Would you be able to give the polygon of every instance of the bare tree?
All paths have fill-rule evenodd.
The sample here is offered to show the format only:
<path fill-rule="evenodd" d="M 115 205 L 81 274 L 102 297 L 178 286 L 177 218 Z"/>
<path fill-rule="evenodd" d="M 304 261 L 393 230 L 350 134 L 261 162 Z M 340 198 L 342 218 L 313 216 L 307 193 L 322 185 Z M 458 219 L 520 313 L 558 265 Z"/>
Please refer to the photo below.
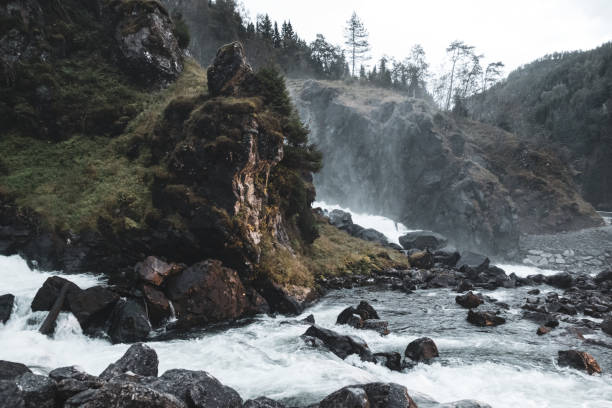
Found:
<path fill-rule="evenodd" d="M 501 76 L 504 65 L 501 61 L 489 63 L 483 73 L 482 80 L 482 86 L 481 91 L 484 96 L 485 91 L 497 82 Z"/>
<path fill-rule="evenodd" d="M 348 51 L 351 62 L 351 75 L 355 77 L 355 66 L 357 61 L 366 61 L 368 58 L 367 54 L 370 49 L 368 38 L 369 35 L 365 27 L 354 11 L 351 17 L 347 22 L 347 25 L 345 29 L 345 44 L 348 48 Z"/>
<path fill-rule="evenodd" d="M 454 87 L 455 86 L 454 81 L 458 66 L 473 54 L 474 47 L 466 44 L 462 41 L 457 40 L 452 42 L 446 50 L 449 55 L 451 65 L 451 69 L 449 75 L 449 83 L 447 91 L 445 109 L 450 110 L 451 99 L 453 95 Z"/>

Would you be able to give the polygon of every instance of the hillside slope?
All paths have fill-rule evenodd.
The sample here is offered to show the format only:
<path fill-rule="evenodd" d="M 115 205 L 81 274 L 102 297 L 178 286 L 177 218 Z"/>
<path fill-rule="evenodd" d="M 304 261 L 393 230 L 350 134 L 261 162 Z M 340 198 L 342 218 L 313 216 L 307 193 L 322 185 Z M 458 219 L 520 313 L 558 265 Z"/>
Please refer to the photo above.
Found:
<path fill-rule="evenodd" d="M 500 254 L 512 253 L 517 249 L 519 232 L 553 231 L 599 225 L 602 220 L 576 191 L 567 169 L 554 155 L 517 141 L 515 136 L 490 126 L 453 118 L 439 112 L 423 100 L 415 99 L 387 90 L 345 84 L 341 82 L 292 80 L 289 86 L 298 109 L 311 131 L 311 139 L 323 153 L 323 168 L 315 177 L 318 199 L 341 203 L 355 210 L 386 215 L 410 227 L 432 229 L 448 235 L 460 247 Z"/>
<path fill-rule="evenodd" d="M 593 50 L 550 55 L 526 65 L 511 73 L 506 80 L 488 90 L 485 95 L 475 95 L 470 102 L 470 111 L 474 118 L 499 126 L 516 134 L 523 140 L 554 148 L 572 166 L 575 179 L 587 200 L 600 209 L 612 209 L 612 111 L 612 43 L 607 43 Z"/>

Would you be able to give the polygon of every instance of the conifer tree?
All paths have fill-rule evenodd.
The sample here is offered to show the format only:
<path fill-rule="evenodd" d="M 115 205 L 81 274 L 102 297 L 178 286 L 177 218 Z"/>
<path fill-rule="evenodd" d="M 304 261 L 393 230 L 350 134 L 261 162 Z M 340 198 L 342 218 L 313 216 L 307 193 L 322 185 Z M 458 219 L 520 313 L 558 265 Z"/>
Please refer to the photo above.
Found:
<path fill-rule="evenodd" d="M 370 47 L 368 39 L 369 35 L 365 27 L 354 11 L 351 17 L 347 22 L 347 25 L 345 29 L 345 46 L 346 44 L 351 66 L 351 75 L 355 77 L 355 66 L 357 62 L 367 60 Z"/>
<path fill-rule="evenodd" d="M 282 46 L 282 42 L 280 34 L 278 28 L 277 22 L 275 20 L 274 24 L 273 37 L 272 36 L 273 44 L 274 48 L 279 48 Z"/>

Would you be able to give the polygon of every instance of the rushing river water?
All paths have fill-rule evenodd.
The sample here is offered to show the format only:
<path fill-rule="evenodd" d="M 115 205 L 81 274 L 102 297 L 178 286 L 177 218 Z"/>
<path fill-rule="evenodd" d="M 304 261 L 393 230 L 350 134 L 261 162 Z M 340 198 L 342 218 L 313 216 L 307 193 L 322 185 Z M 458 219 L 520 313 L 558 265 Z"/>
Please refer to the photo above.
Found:
<path fill-rule="evenodd" d="M 476 328 L 465 321 L 467 311 L 454 302 L 455 293 L 445 289 L 417 291 L 411 294 L 373 288 L 332 291 L 298 318 L 262 316 L 230 328 L 202 330 L 183 339 L 149 342 L 159 355 L 161 373 L 170 368 L 180 368 L 206 370 L 239 392 L 245 399 L 263 395 L 297 405 L 307 405 L 348 384 L 378 381 L 391 381 L 405 385 L 417 398 L 421 407 L 428 407 L 427 398 L 447 402 L 470 398 L 489 403 L 494 407 L 612 407 L 612 350 L 584 343 L 566 332 L 564 323 L 548 336 L 536 336 L 536 324 L 520 319 L 520 306 L 528 288 L 495 290 L 482 292 L 512 305 L 507 313 L 508 323 L 494 328 Z M 83 335 L 75 318 L 69 313 L 61 313 L 54 339 L 37 333 L 45 312 L 32 313 L 29 305 L 37 290 L 51 273 L 32 271 L 20 256 L 0 257 L 0 293 L 13 293 L 16 297 L 16 309 L 6 325 L 0 324 L 0 359 L 22 362 L 41 373 L 60 366 L 77 365 L 96 375 L 125 352 L 128 345 L 112 345 L 107 340 L 89 338 Z M 343 361 L 328 351 L 306 347 L 299 337 L 309 327 L 297 321 L 312 312 L 319 325 L 362 337 L 373 351 L 403 351 L 410 341 L 423 336 L 431 337 L 437 342 L 441 357 L 434 364 L 424 365 L 399 373 L 374 364 L 362 362 L 352 356 Z M 383 338 L 375 332 L 334 325 L 336 318 L 342 309 L 363 299 L 369 301 L 390 324 L 391 334 Z M 555 361 L 558 348 L 582 348 L 594 355 L 604 370 L 604 375 L 590 376 L 574 370 L 557 367 Z M 101 279 L 90 275 L 71 275 L 67 277 L 83 288 L 102 283 Z M 524 275 L 541 271 L 531 267 L 502 265 L 506 271 Z M 593 337 L 605 336 L 598 332 Z"/>

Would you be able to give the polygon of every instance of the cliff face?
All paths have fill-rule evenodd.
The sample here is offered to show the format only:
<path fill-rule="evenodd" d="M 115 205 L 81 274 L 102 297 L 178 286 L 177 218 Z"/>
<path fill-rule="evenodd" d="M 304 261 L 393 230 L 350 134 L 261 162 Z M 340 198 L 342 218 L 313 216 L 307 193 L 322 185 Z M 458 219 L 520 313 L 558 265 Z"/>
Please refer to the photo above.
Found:
<path fill-rule="evenodd" d="M 506 141 L 502 138 L 500 148 L 487 150 L 479 147 L 481 137 L 472 124 L 459 122 L 438 112 L 422 100 L 413 99 L 388 91 L 321 81 L 291 81 L 290 90 L 302 117 L 311 129 L 311 139 L 324 154 L 323 169 L 315 177 L 318 199 L 341 203 L 356 210 L 384 214 L 411 227 L 432 229 L 450 236 L 459 247 L 471 248 L 492 253 L 508 253 L 516 250 L 521 229 L 528 231 L 527 222 L 521 222 L 521 214 L 533 214 L 528 221 L 547 231 L 554 222 L 542 222 L 543 212 L 550 216 L 550 210 L 532 211 L 531 208 L 554 207 L 555 213 L 564 221 L 553 225 L 558 229 L 567 228 L 576 224 L 595 225 L 600 222 L 595 212 L 576 193 L 573 185 L 564 178 L 557 182 L 563 186 L 553 191 L 545 204 L 539 202 L 540 195 L 526 193 L 541 190 L 540 184 L 531 182 L 540 179 L 551 183 L 555 174 L 545 166 L 522 169 L 525 177 L 521 179 L 519 171 L 500 167 L 489 150 L 503 151 Z M 563 200 L 563 205 L 551 202 L 550 197 Z M 522 146 L 530 154 L 534 152 L 528 146 Z M 494 130 L 478 128 L 486 134 Z M 583 211 L 573 211 L 576 203 Z M 557 169 L 563 167 L 556 161 Z"/>

